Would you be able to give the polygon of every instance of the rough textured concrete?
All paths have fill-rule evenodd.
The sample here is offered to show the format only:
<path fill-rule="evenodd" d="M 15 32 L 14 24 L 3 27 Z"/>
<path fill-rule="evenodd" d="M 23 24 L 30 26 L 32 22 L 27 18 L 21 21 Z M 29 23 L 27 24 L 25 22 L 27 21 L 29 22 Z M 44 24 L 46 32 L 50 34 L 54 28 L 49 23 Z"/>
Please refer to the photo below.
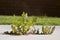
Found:
<path fill-rule="evenodd" d="M 5 35 L 1 34 L 6 31 L 11 31 L 11 29 L 10 25 L 0 25 L 0 40 L 60 40 L 60 26 L 56 26 L 55 30 L 52 35 L 30 35 L 32 34 L 28 35 L 17 35 L 19 36 L 15 35 L 7 35 L 3 34 Z M 38 27 L 39 27 L 39 26 L 38 25 Z"/>

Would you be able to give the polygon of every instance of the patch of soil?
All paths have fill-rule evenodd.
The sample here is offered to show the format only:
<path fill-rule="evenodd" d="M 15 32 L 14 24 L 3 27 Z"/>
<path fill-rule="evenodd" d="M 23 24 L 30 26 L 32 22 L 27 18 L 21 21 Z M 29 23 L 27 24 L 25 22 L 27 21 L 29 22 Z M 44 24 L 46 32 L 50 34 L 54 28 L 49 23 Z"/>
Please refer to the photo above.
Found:
<path fill-rule="evenodd" d="M 23 35 L 29 35 L 29 34 L 36 35 L 50 35 L 52 34 L 48 34 L 40 33 L 29 33 Z M 4 34 L 13 35 L 22 35 L 24 34 L 19 34 L 11 32 L 13 31 L 10 32 L 6 31 L 5 33 L 4 31 Z"/>
<path fill-rule="evenodd" d="M 13 31 L 10 32 L 6 31 L 5 33 L 4 31 L 4 34 L 13 35 L 21 35 L 19 34 L 11 32 Z"/>

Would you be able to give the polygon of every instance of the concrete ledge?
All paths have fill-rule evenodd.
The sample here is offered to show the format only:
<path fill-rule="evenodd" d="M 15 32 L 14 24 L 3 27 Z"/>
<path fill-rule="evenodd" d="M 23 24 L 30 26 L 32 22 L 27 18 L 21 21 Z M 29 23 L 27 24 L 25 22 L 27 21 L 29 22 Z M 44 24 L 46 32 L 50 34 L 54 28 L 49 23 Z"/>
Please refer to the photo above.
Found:
<path fill-rule="evenodd" d="M 28 35 L 17 35 L 19 36 L 15 35 L 17 36 L 11 35 L 3 35 L 2 33 L 6 31 L 11 31 L 11 25 L 0 25 L 0 40 L 60 40 L 60 26 L 56 26 L 55 30 L 52 35 L 30 35 L 32 34 Z M 40 27 L 40 25 L 39 25 L 35 27 Z"/>

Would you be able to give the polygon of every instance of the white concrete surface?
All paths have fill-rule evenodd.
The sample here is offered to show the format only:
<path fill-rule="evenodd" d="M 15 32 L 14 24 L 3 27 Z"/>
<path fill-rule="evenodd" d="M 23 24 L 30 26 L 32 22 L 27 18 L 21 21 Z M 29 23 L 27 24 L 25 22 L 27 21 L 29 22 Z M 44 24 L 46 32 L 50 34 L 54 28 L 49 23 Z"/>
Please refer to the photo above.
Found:
<path fill-rule="evenodd" d="M 7 31 L 11 31 L 11 26 L 9 25 L 0 25 L 0 40 L 60 40 L 60 26 L 56 26 L 55 30 L 52 35 L 30 35 L 32 34 L 28 35 L 17 35 L 19 36 L 15 35 L 6 35 L 4 34 L 3 36 L 3 32 Z M 40 27 L 42 26 L 37 26 Z"/>

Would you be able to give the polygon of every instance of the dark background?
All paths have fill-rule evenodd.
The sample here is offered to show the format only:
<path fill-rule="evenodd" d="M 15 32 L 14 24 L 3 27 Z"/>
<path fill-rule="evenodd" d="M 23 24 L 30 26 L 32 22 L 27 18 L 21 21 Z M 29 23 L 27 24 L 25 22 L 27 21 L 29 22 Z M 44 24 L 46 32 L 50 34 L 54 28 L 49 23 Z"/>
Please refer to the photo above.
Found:
<path fill-rule="evenodd" d="M 0 15 L 11 15 L 16 14 L 17 15 L 21 15 L 24 10 L 26 12 L 30 15 L 35 15 L 38 16 L 36 15 L 41 16 L 39 15 L 44 16 L 44 15 L 51 16 L 56 16 L 60 17 L 60 0 L 0 0 Z"/>

